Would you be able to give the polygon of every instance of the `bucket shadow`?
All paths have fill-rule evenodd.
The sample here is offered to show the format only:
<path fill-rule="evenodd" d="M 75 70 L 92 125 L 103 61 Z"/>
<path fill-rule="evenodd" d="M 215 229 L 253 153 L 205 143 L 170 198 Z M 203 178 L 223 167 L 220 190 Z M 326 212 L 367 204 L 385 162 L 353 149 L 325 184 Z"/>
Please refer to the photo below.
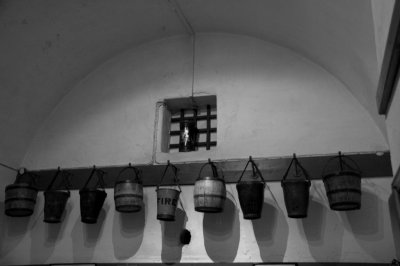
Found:
<path fill-rule="evenodd" d="M 342 250 L 342 242 L 344 231 L 339 218 L 335 211 L 329 211 L 327 207 L 320 202 L 311 197 L 309 203 L 308 214 L 307 218 L 304 218 L 298 221 L 298 226 L 302 228 L 309 247 L 310 252 L 313 258 L 317 261 L 340 261 Z"/>
<path fill-rule="evenodd" d="M 381 241 L 384 241 L 383 215 L 383 201 L 371 190 L 363 188 L 362 190 L 361 203 L 361 209 L 357 210 L 342 212 L 340 213 L 345 226 L 354 236 L 359 245 L 371 256 L 378 261 L 383 260 L 385 255 L 389 254 L 382 254 L 382 248 L 377 248 L 377 244 Z M 384 212 L 389 213 L 389 209 Z M 368 186 L 368 184 L 364 184 L 364 186 Z M 380 242 L 382 243 L 384 246 L 384 242 Z M 388 208 L 388 206 L 384 207 Z"/>
<path fill-rule="evenodd" d="M 5 206 L 4 202 L 0 202 L 0 215 L 2 215 L 2 227 L 0 230 L 2 230 L 1 247 L 1 257 L 2 257 L 13 251 L 15 247 L 19 244 L 28 232 L 29 231 L 28 227 L 32 216 L 24 217 L 12 217 L 5 215 L 4 210 L 5 212 Z"/>
<path fill-rule="evenodd" d="M 121 260 L 129 258 L 135 255 L 139 249 L 142 243 L 143 239 L 143 235 L 145 224 L 145 210 L 144 205 L 139 212 L 131 213 L 121 213 L 116 211 L 114 215 L 113 228 L 113 232 L 112 236 L 113 240 L 114 254 L 116 258 Z"/>
<path fill-rule="evenodd" d="M 49 258 L 50 258 L 58 241 L 63 238 L 63 233 L 68 222 L 68 218 L 72 208 L 68 202 L 64 211 L 62 219 L 60 223 L 47 223 L 43 222 L 43 215 L 40 215 L 35 226 L 31 231 L 31 251 L 30 249 L 31 256 L 31 260 L 37 262 L 45 262 Z"/>
<path fill-rule="evenodd" d="M 389 209 L 391 221 L 391 225 L 393 234 L 394 242 L 396 252 L 396 256 L 399 260 L 400 256 L 400 202 L 396 203 L 396 199 L 393 193 L 399 193 L 393 190 L 391 195 L 390 196 L 388 201 L 389 205 Z"/>
<path fill-rule="evenodd" d="M 186 223 L 188 219 L 186 213 L 181 209 L 177 207 L 175 215 L 175 221 L 160 221 L 162 228 L 162 244 L 161 259 L 163 263 L 180 262 L 182 255 L 182 249 L 183 245 L 180 241 L 180 235 L 184 228 L 185 230 Z"/>
<path fill-rule="evenodd" d="M 286 218 L 282 212 L 276 207 L 274 202 L 269 201 L 263 203 L 262 215 L 260 219 L 252 220 L 252 224 L 256 240 L 259 247 L 260 255 L 261 259 L 265 262 L 270 261 L 283 261 L 283 260 L 287 247 L 289 228 Z"/>
<path fill-rule="evenodd" d="M 232 200 L 228 198 L 226 198 L 224 209 L 222 213 L 205 213 L 203 220 L 203 227 L 204 243 L 207 254 L 214 262 L 233 262 L 236 256 L 239 244 L 240 236 L 240 229 L 239 212 Z"/>
<path fill-rule="evenodd" d="M 81 216 L 77 219 L 71 233 L 73 243 L 72 248 L 74 261 L 90 261 L 93 257 L 94 250 L 97 242 L 102 232 L 104 222 L 109 206 L 105 203 L 102 210 L 100 211 L 96 224 L 86 224 L 81 222 Z"/>

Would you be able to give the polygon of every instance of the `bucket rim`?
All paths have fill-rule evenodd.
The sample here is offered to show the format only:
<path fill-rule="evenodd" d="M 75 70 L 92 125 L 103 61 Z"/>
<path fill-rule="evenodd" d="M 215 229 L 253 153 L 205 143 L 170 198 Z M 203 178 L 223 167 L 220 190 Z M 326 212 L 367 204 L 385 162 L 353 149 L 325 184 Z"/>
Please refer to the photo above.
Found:
<path fill-rule="evenodd" d="M 159 190 L 173 190 L 179 193 L 181 193 L 181 191 L 177 189 L 174 188 L 160 187 L 156 189 L 157 193 Z"/>
<path fill-rule="evenodd" d="M 284 179 L 286 180 L 281 180 L 281 184 L 284 185 L 284 183 L 308 183 L 308 185 L 311 185 L 311 181 L 310 180 L 302 179 Z"/>
<path fill-rule="evenodd" d="M 361 174 L 359 172 L 350 170 L 345 170 L 347 171 L 339 171 L 333 172 L 326 174 L 323 176 L 323 180 L 325 180 L 334 177 L 346 175 L 350 175 L 356 177 L 361 178 Z"/>
<path fill-rule="evenodd" d="M 107 194 L 104 190 L 96 188 L 82 188 L 84 189 L 80 189 L 79 191 L 80 195 L 81 193 L 92 192 L 97 192 L 107 195 Z"/>
<path fill-rule="evenodd" d="M 69 196 L 67 197 L 69 197 L 71 193 L 69 192 L 71 191 L 61 190 L 47 190 L 43 192 L 44 194 L 45 195 L 50 193 L 65 194 Z"/>
<path fill-rule="evenodd" d="M 137 184 L 141 184 L 141 185 L 143 184 L 142 180 L 132 180 L 127 179 L 123 180 L 117 181 L 116 180 L 115 185 L 119 184 L 130 183 Z"/>
<path fill-rule="evenodd" d="M 265 183 L 261 181 L 256 180 L 252 181 L 247 180 L 245 181 L 240 181 L 236 184 L 236 188 L 237 187 L 244 185 L 257 185 L 259 184 L 264 186 L 265 188 Z"/>
<path fill-rule="evenodd" d="M 38 188 L 27 183 L 18 183 L 16 184 L 10 184 L 6 186 L 5 190 L 7 191 L 8 189 L 19 188 L 24 188 L 31 189 L 37 191 L 38 191 Z"/>
<path fill-rule="evenodd" d="M 225 180 L 222 178 L 210 176 L 202 176 L 204 177 L 199 177 L 195 180 L 198 181 L 207 180 L 218 181 L 223 182 L 225 185 Z"/>

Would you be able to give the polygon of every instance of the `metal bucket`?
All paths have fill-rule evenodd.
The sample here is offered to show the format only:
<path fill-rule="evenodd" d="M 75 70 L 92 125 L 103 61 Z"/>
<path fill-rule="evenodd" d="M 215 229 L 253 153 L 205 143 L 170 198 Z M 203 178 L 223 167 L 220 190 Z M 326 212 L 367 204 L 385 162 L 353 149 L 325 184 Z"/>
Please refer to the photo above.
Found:
<path fill-rule="evenodd" d="M 240 204 L 243 214 L 243 218 L 252 220 L 255 219 L 259 219 L 261 216 L 264 200 L 264 195 L 265 181 L 262 175 L 257 166 L 250 155 L 249 160 L 246 165 L 240 177 L 236 186 L 238 193 L 239 200 Z M 241 181 L 241 180 L 250 162 L 252 165 L 252 174 L 253 178 L 260 177 L 262 181 L 250 180 L 252 181 Z"/>
<path fill-rule="evenodd" d="M 199 212 L 212 213 L 223 212 L 224 203 L 226 198 L 226 191 L 225 182 L 223 178 L 219 178 L 216 167 L 209 158 L 209 162 L 203 165 L 200 171 L 199 176 L 195 182 L 194 191 L 194 200 L 195 210 Z M 201 177 L 201 173 L 204 167 L 209 164 L 210 165 L 213 173 L 212 177 L 209 176 Z"/>
<path fill-rule="evenodd" d="M 129 163 L 129 166 L 121 170 L 119 174 L 116 182 L 114 188 L 114 195 L 115 207 L 117 211 L 127 213 L 132 212 L 136 212 L 140 211 L 143 205 L 143 187 L 142 182 L 139 176 L 139 170 L 134 167 Z M 129 176 L 126 178 L 121 180 L 121 175 L 127 170 L 132 170 L 135 176 Z"/>
<path fill-rule="evenodd" d="M 33 177 L 24 169 L 23 173 L 18 172 L 15 183 L 10 185 L 6 186 L 5 191 L 5 215 L 13 217 L 23 217 L 32 215 L 35 206 L 38 189 L 30 184 L 33 182 Z M 20 181 L 24 176 L 30 178 L 26 181 Z"/>
<path fill-rule="evenodd" d="M 324 173 L 327 166 L 331 160 L 337 159 L 339 162 L 339 171 L 327 174 L 323 174 L 323 179 L 324 185 L 331 209 L 337 211 L 342 211 L 357 210 L 361 208 L 361 172 L 359 168 L 356 163 L 349 158 L 343 155 L 339 151 L 339 155 L 332 158 L 328 162 L 324 169 L 323 173 Z M 356 167 L 356 168 L 351 167 L 349 163 L 347 163 L 351 161 Z"/>
<path fill-rule="evenodd" d="M 181 190 L 177 176 L 177 168 L 168 161 L 168 163 L 161 178 L 160 182 L 157 186 L 156 190 L 157 194 L 157 219 L 165 221 L 175 221 L 175 214 Z M 170 188 L 160 188 L 164 178 L 169 168 L 173 169 L 174 177 L 174 185 L 178 187 L 178 189 Z"/>
<path fill-rule="evenodd" d="M 236 185 L 237 190 L 240 204 L 243 214 L 243 218 L 252 220 L 255 219 L 259 219 L 261 216 L 264 200 L 264 193 L 265 183 L 258 181 L 243 181 Z"/>
<path fill-rule="evenodd" d="M 64 212 L 67 201 L 70 196 L 70 192 L 68 191 L 45 191 L 44 194 L 45 198 L 44 215 L 44 222 L 49 223 L 57 223 L 61 222 L 61 217 Z"/>
<path fill-rule="evenodd" d="M 309 176 L 307 172 L 302 166 L 294 154 L 291 162 L 281 182 L 281 185 L 283 189 L 285 205 L 287 211 L 288 217 L 293 218 L 303 218 L 307 217 L 308 208 L 309 202 L 309 191 L 311 184 Z M 287 179 L 287 176 L 291 167 L 294 162 L 296 171 L 293 179 Z M 304 175 L 304 178 L 300 178 L 300 177 Z"/>
<path fill-rule="evenodd" d="M 60 170 L 59 166 L 52 180 L 44 193 L 45 198 L 44 213 L 44 222 L 49 223 L 57 223 L 61 222 L 62 215 L 64 212 L 67 201 L 70 196 L 69 186 L 66 177 L 67 172 Z M 66 191 L 60 190 L 50 190 L 57 178 L 61 174 L 64 179 Z"/>
<path fill-rule="evenodd" d="M 80 197 L 80 201 L 81 221 L 84 223 L 92 224 L 97 222 L 97 219 L 101 210 L 107 194 L 104 190 L 104 183 L 102 178 L 103 172 L 94 167 L 86 183 L 83 188 L 79 191 Z M 92 188 L 86 188 L 95 171 L 98 177 L 100 185 L 102 189 Z"/>
<path fill-rule="evenodd" d="M 158 220 L 169 221 L 174 221 L 175 219 L 175 215 L 176 209 L 181 191 L 175 189 L 169 188 L 161 188 L 157 189 L 157 218 Z"/>

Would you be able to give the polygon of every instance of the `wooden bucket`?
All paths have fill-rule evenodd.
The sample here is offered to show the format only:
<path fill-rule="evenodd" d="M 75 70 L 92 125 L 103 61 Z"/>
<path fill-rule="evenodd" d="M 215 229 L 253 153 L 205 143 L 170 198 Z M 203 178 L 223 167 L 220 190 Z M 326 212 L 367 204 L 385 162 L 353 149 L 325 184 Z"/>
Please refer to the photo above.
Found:
<path fill-rule="evenodd" d="M 223 212 L 224 203 L 226 198 L 226 191 L 225 182 L 223 178 L 218 177 L 217 169 L 213 162 L 209 158 L 209 162 L 203 165 L 200 171 L 199 176 L 195 182 L 194 191 L 194 200 L 195 210 L 199 212 L 212 213 Z M 210 165 L 214 176 L 209 176 L 201 177 L 201 173 L 203 169 L 206 165 Z"/>
<path fill-rule="evenodd" d="M 181 190 L 177 176 L 177 168 L 168 161 L 168 163 L 161 178 L 160 182 L 157 186 L 156 193 L 157 191 L 157 219 L 165 221 L 175 221 L 175 214 Z M 160 187 L 168 169 L 171 167 L 174 171 L 174 182 L 178 189 L 170 188 L 160 188 Z"/>
<path fill-rule="evenodd" d="M 10 185 L 6 186 L 5 191 L 5 215 L 13 217 L 23 217 L 32 215 L 35 206 L 38 189 L 30 184 L 34 183 L 33 182 L 33 177 L 24 169 L 22 174 L 18 172 L 15 183 Z M 28 177 L 28 180 L 22 182 L 22 179 Z"/>
<path fill-rule="evenodd" d="M 44 193 L 45 198 L 44 213 L 44 222 L 49 223 L 57 223 L 61 222 L 62 215 L 64 212 L 67 201 L 70 196 L 69 186 L 65 184 L 66 191 L 60 190 L 51 190 L 51 188 L 59 174 L 62 174 L 65 182 L 65 176 L 66 172 L 60 170 L 59 166 L 55 175 Z"/>
<path fill-rule="evenodd" d="M 102 177 L 104 173 L 94 167 L 90 175 L 83 188 L 79 191 L 80 197 L 80 201 L 81 221 L 84 223 L 93 224 L 97 222 L 97 219 L 101 210 L 107 194 L 104 190 L 104 183 Z M 87 188 L 87 186 L 94 173 L 96 173 L 99 179 L 99 183 L 102 189 L 92 188 Z"/>
<path fill-rule="evenodd" d="M 142 182 L 139 176 L 140 171 L 129 163 L 129 166 L 121 170 L 119 174 L 116 182 L 114 188 L 114 195 L 115 207 L 117 211 L 125 213 L 136 212 L 140 211 L 143 205 L 143 187 Z M 132 170 L 135 176 L 129 176 L 126 178 L 122 179 L 122 173 L 128 170 Z"/>
<path fill-rule="evenodd" d="M 302 166 L 294 154 L 291 162 L 281 182 L 281 185 L 283 189 L 284 197 L 285 204 L 288 215 L 288 217 L 293 218 L 303 218 L 307 217 L 308 208 L 309 202 L 309 191 L 311 184 L 309 176 L 307 172 Z M 295 170 L 294 179 L 287 179 L 288 174 L 293 162 L 295 166 Z M 300 178 L 303 176 L 304 174 L 304 178 Z"/>
<path fill-rule="evenodd" d="M 361 208 L 361 172 L 356 164 L 348 157 L 346 157 L 339 152 L 339 156 L 334 157 L 330 159 L 338 159 L 339 163 L 339 171 L 327 174 L 323 174 L 323 180 L 326 192 L 329 202 L 331 209 L 337 211 L 342 211 L 357 210 Z M 356 169 L 351 166 L 346 160 L 351 161 L 356 167 Z"/>
<path fill-rule="evenodd" d="M 240 204 L 243 214 L 243 218 L 252 220 L 261 218 L 261 216 L 264 200 L 264 195 L 265 181 L 262 175 L 254 161 L 253 162 L 252 157 L 250 157 L 240 177 L 236 186 L 238 193 L 239 200 Z M 252 165 L 252 175 L 256 180 L 259 176 L 263 182 L 254 180 L 246 181 L 241 181 L 241 180 L 250 162 Z"/>

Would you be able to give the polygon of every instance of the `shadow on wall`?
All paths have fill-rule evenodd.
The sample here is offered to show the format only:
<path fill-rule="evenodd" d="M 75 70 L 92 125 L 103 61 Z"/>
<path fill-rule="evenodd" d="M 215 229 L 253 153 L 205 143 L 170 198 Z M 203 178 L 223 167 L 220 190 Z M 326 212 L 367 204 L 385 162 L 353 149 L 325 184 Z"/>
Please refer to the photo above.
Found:
<path fill-rule="evenodd" d="M 260 252 L 260 256 L 263 262 L 274 261 L 283 261 L 286 251 L 288 238 L 289 228 L 286 218 L 284 214 L 280 209 L 276 207 L 276 203 L 272 201 L 268 201 L 263 203 L 262 215 L 260 219 L 252 220 L 252 222 L 254 233 Z"/>
<path fill-rule="evenodd" d="M 353 233 L 354 237 L 358 243 L 366 252 L 368 254 L 378 261 L 385 261 L 388 257 L 393 256 L 394 250 L 389 250 L 394 247 L 387 247 L 383 246 L 376 248 L 380 241 L 384 241 L 383 214 L 383 201 L 375 195 L 371 188 L 368 188 L 369 184 L 363 184 L 361 200 L 361 210 L 348 211 L 340 213 L 344 225 L 346 229 Z M 388 209 L 385 213 L 389 213 Z"/>
<path fill-rule="evenodd" d="M 167 222 L 163 221 L 160 221 L 162 229 L 162 246 L 161 259 L 163 263 L 176 262 L 180 262 L 182 255 L 182 248 L 183 246 L 180 241 L 180 235 L 186 225 L 188 218 L 185 211 L 177 207 L 175 215 L 175 221 L 171 221 Z"/>
<path fill-rule="evenodd" d="M 145 206 L 142 206 L 141 211 L 134 213 L 121 213 L 116 211 L 114 214 L 113 229 L 112 233 L 114 252 L 115 258 L 122 260 L 127 259 L 135 255 L 138 250 L 142 244 L 145 224 L 145 216 L 146 210 Z"/>
<path fill-rule="evenodd" d="M 5 215 L 4 212 L 5 207 L 4 202 L 0 202 L 1 228 L 0 227 L 1 232 L 0 237 L 1 235 L 0 244 L 0 257 L 3 257 L 14 250 L 14 249 L 22 240 L 26 235 L 29 230 L 28 227 L 30 223 L 31 216 L 25 217 L 10 217 Z"/>
<path fill-rule="evenodd" d="M 310 197 L 308 212 L 308 216 L 298 221 L 299 230 L 305 237 L 307 241 L 311 256 L 317 261 L 339 261 L 342 253 L 342 243 L 344 232 L 341 222 L 337 213 L 333 211 L 330 211 L 328 207 L 313 197 Z"/>
<path fill-rule="evenodd" d="M 86 224 L 81 222 L 80 216 L 76 221 L 71 233 L 73 246 L 73 256 L 74 262 L 88 261 L 92 260 L 95 247 L 98 240 L 101 236 L 103 228 L 104 221 L 109 209 L 109 205 L 105 202 L 101 211 L 95 224 Z"/>
<path fill-rule="evenodd" d="M 400 199 L 400 195 L 397 197 L 395 197 L 394 193 L 399 193 L 395 191 L 392 191 L 392 193 L 389 198 L 389 207 L 391 222 L 391 224 L 393 235 L 397 259 L 400 259 L 400 202 L 398 202 L 399 197 Z"/>
<path fill-rule="evenodd" d="M 204 213 L 203 224 L 204 243 L 206 251 L 211 260 L 215 262 L 233 262 L 237 254 L 240 237 L 240 231 L 239 212 L 233 201 L 228 197 L 226 198 L 224 209 L 222 213 Z"/>
<path fill-rule="evenodd" d="M 73 207 L 73 201 L 68 201 L 60 223 L 56 223 L 52 224 L 43 222 L 44 216 L 43 207 L 45 202 L 39 203 L 42 209 L 41 214 L 37 218 L 33 230 L 31 230 L 31 261 L 35 263 L 45 263 L 51 256 L 58 241 L 59 241 L 63 238 L 65 227 L 67 226 L 71 211 Z"/>

